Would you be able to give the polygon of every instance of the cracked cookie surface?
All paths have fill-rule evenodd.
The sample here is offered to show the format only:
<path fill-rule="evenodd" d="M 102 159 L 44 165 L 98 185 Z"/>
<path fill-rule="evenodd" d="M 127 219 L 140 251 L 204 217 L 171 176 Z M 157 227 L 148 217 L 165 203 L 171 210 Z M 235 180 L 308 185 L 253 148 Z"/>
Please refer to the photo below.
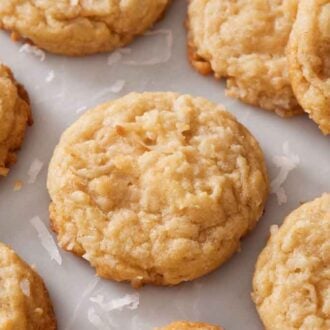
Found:
<path fill-rule="evenodd" d="M 195 322 L 182 321 L 178 321 L 170 324 L 164 327 L 160 328 L 156 328 L 155 330 L 221 330 L 223 329 L 218 326 L 217 326 L 205 323 Z"/>
<path fill-rule="evenodd" d="M 18 36 L 29 40 L 37 46 L 50 52 L 67 55 L 84 55 L 101 52 L 109 51 L 127 44 L 137 35 L 141 34 L 155 23 L 161 17 L 170 0 L 100 0 L 96 1 L 82 0 L 46 0 L 42 1 L 34 0 L 1 0 L 0 5 L 0 24 L 5 29 L 11 31 L 16 38 Z"/>
<path fill-rule="evenodd" d="M 0 243 L 0 330 L 56 330 L 56 323 L 54 314 L 48 294 L 43 281 L 35 271 L 16 255 L 16 253 L 4 244 Z"/>
<path fill-rule="evenodd" d="M 26 92 L 22 86 L 16 82 L 9 68 L 0 63 L 0 177 L 8 174 L 10 165 L 16 162 L 16 157 L 15 152 L 19 149 L 23 141 L 27 124 L 32 124 L 32 120 L 28 96 Z"/>
<path fill-rule="evenodd" d="M 234 1 L 230 0 L 190 0 L 187 23 L 188 29 L 188 38 L 189 58 L 193 65 L 200 73 L 207 74 L 213 72 L 217 78 L 227 77 L 227 94 L 250 104 L 275 112 L 281 116 L 287 117 L 303 112 L 294 95 L 289 81 L 288 66 L 285 50 L 296 14 L 297 0 L 280 1 L 276 0 L 251 1 L 247 0 Z"/>
<path fill-rule="evenodd" d="M 278 230 L 274 230 L 265 248 L 260 255 L 257 263 L 253 283 L 254 290 L 253 295 L 259 314 L 267 330 L 293 329 L 306 330 L 312 329 L 325 330 L 330 329 L 330 240 L 330 194 L 324 194 L 323 196 L 301 206 L 290 214 Z"/>
<path fill-rule="evenodd" d="M 225 261 L 238 249 L 241 237 L 254 227 L 263 211 L 268 191 L 268 181 L 263 155 L 257 142 L 252 136 L 232 115 L 205 99 L 171 93 L 132 93 L 120 99 L 101 105 L 85 114 L 64 132 L 51 160 L 48 175 L 48 189 L 51 197 L 50 214 L 52 225 L 61 247 L 86 258 L 101 276 L 119 281 L 129 281 L 134 286 L 150 283 L 161 285 L 172 285 L 197 278 L 215 269 Z"/>
<path fill-rule="evenodd" d="M 290 39 L 288 50 L 288 54 L 290 66 L 290 74 L 292 86 L 298 100 L 304 110 L 308 113 L 312 120 L 317 123 L 324 134 L 330 134 L 330 0 L 302 0 L 299 4 L 299 8 L 297 16 Z"/>

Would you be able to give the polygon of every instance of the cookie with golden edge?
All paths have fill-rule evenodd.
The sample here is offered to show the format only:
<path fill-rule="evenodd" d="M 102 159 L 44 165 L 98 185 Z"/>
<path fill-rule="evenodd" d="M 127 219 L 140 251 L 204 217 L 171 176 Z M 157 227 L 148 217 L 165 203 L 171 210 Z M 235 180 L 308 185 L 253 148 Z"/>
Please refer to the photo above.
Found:
<path fill-rule="evenodd" d="M 10 165 L 16 162 L 16 156 L 15 152 L 18 150 L 23 142 L 26 128 L 29 124 L 32 124 L 32 119 L 28 95 L 22 85 L 18 84 L 9 68 L 0 63 L 0 176 L 4 176 L 8 174 Z"/>
<path fill-rule="evenodd" d="M 160 328 L 156 328 L 155 330 L 222 330 L 222 328 L 221 327 L 205 323 L 195 322 L 182 321 L 178 321 L 170 324 L 164 327 Z"/>
<path fill-rule="evenodd" d="M 274 112 L 283 117 L 289 117 L 303 112 L 294 96 L 289 79 L 287 59 L 285 55 L 285 51 L 291 30 L 296 14 L 297 0 L 286 0 L 282 1 L 272 0 L 253 1 L 247 0 L 240 1 L 224 0 L 190 0 L 187 18 L 189 59 L 194 67 L 202 74 L 208 74 L 213 72 L 216 78 L 227 77 L 227 94 L 248 103 Z"/>
<path fill-rule="evenodd" d="M 204 99 L 172 93 L 132 93 L 124 97 L 101 105 L 89 111 L 64 132 L 51 160 L 48 175 L 48 189 L 51 197 L 50 212 L 51 223 L 61 247 L 87 259 L 100 276 L 118 281 L 128 281 L 137 287 L 145 283 L 160 285 L 173 285 L 200 277 L 215 269 L 228 259 L 239 247 L 241 238 L 255 226 L 263 211 L 268 191 L 268 182 L 263 154 L 255 138 L 229 113 L 221 107 Z"/>
<path fill-rule="evenodd" d="M 134 37 L 143 33 L 159 19 L 171 0 L 132 0 L 128 1 L 108 0 L 91 1 L 87 0 L 64 0 L 60 1 L 52 0 L 39 1 L 35 0 L 1 0 L 0 5 L 0 23 L 3 29 L 11 31 L 13 39 L 24 38 L 41 48 L 53 53 L 66 55 L 77 56 L 110 51 L 123 46 L 132 41 Z"/>
<path fill-rule="evenodd" d="M 312 120 L 317 123 L 324 134 L 330 134 L 330 0 L 301 0 L 299 3 L 299 8 L 296 21 L 291 34 L 288 50 L 288 55 L 290 66 L 290 74 L 292 86 L 298 100 L 302 107 L 309 115 Z"/>
<path fill-rule="evenodd" d="M 47 290 L 42 280 L 38 274 L 17 255 L 14 251 L 0 242 L 0 330 L 55 330 L 57 327 L 54 313 Z"/>
<path fill-rule="evenodd" d="M 265 248 L 260 255 L 257 262 L 253 282 L 253 298 L 260 316 L 267 330 L 291 329 L 307 330 L 311 329 L 326 330 L 330 329 L 330 239 L 330 193 L 316 199 L 301 206 L 290 214 L 279 229 L 273 228 L 271 236 Z"/>

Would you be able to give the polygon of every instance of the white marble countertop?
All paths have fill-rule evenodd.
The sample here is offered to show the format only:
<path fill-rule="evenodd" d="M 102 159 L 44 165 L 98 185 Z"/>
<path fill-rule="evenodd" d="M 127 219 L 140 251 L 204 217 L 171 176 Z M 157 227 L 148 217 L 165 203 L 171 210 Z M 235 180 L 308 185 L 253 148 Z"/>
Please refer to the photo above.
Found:
<path fill-rule="evenodd" d="M 154 327 L 179 319 L 199 320 L 222 325 L 229 330 L 247 329 L 252 330 L 262 329 L 261 325 L 250 297 L 252 275 L 257 256 L 263 247 L 272 224 L 280 224 L 285 216 L 302 202 L 310 200 L 326 191 L 330 191 L 330 138 L 322 136 L 316 125 L 305 116 L 288 119 L 282 119 L 271 113 L 250 107 L 225 96 L 223 83 L 209 77 L 202 77 L 192 69 L 187 60 L 186 47 L 186 33 L 183 24 L 186 12 L 186 1 L 178 0 L 173 3 L 164 19 L 154 27 L 155 33 L 149 33 L 128 46 L 131 52 L 127 51 L 116 65 L 108 65 L 109 54 L 98 55 L 82 58 L 69 58 L 47 54 L 42 62 L 38 56 L 20 51 L 22 44 L 13 44 L 6 33 L 0 32 L 0 59 L 12 68 L 18 80 L 24 84 L 32 100 L 34 124 L 28 131 L 23 147 L 18 156 L 18 163 L 12 168 L 8 177 L 0 179 L 0 240 L 11 245 L 28 262 L 35 265 L 45 281 L 52 297 L 59 324 L 59 330 L 72 329 L 86 330 L 95 329 L 88 320 L 88 310 L 92 307 L 99 313 L 98 305 L 89 298 L 102 294 L 106 302 L 134 293 L 129 285 L 103 280 L 95 281 L 94 270 L 84 261 L 61 250 L 62 266 L 52 259 L 43 247 L 35 229 L 29 221 L 37 215 L 48 226 L 48 209 L 49 199 L 46 188 L 47 165 L 62 131 L 78 118 L 80 111 L 132 91 L 174 91 L 201 96 L 223 104 L 245 124 L 259 141 L 266 155 L 270 178 L 274 179 L 280 171 L 274 162 L 274 156 L 284 155 L 284 146 L 290 150 L 287 157 L 298 156 L 300 161 L 296 168 L 292 170 L 283 185 L 288 199 L 286 204 L 278 205 L 277 195 L 271 194 L 263 217 L 254 231 L 243 240 L 242 251 L 215 272 L 198 280 L 171 288 L 145 287 L 139 290 L 139 307 L 133 310 L 124 307 L 122 311 L 114 310 L 99 316 L 108 326 L 101 329 L 150 330 Z M 37 158 L 44 165 L 34 183 L 28 183 L 30 166 Z M 24 184 L 21 191 L 13 192 L 13 185 L 16 180 L 22 180 Z M 132 65 L 132 60 L 144 64 L 154 60 L 165 60 L 155 65 Z M 173 36 L 173 48 L 168 48 Z"/>

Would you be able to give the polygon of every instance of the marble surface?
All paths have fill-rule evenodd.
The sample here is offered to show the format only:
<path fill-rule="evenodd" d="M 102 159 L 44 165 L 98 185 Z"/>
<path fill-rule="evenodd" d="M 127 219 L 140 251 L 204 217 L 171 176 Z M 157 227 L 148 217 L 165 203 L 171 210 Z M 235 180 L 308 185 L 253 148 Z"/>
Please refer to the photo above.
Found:
<path fill-rule="evenodd" d="M 0 60 L 10 66 L 18 79 L 26 86 L 32 101 L 34 124 L 28 131 L 23 147 L 18 156 L 18 163 L 12 168 L 9 176 L 0 180 L 0 240 L 13 246 L 24 259 L 36 267 L 48 286 L 58 318 L 59 330 L 77 329 L 81 330 L 96 329 L 88 320 L 88 314 L 97 314 L 100 320 L 100 329 L 150 330 L 154 327 L 179 319 L 199 320 L 219 324 L 229 330 L 247 329 L 252 330 L 263 329 L 250 297 L 252 274 L 257 257 L 264 245 L 269 234 L 269 227 L 273 224 L 280 224 L 285 216 L 302 202 L 310 200 L 326 191 L 330 191 L 330 138 L 322 136 L 316 125 L 305 116 L 300 116 L 290 119 L 282 119 L 271 113 L 245 105 L 226 96 L 224 92 L 224 82 L 201 76 L 192 69 L 187 60 L 184 21 L 186 13 L 186 1 L 178 0 L 173 3 L 164 19 L 154 27 L 154 32 L 139 38 L 128 47 L 132 52 L 126 51 L 119 63 L 108 65 L 110 53 L 81 58 L 69 58 L 47 54 L 43 62 L 35 55 L 20 51 L 22 44 L 12 42 L 6 33 L 0 31 Z M 270 179 L 276 178 L 280 170 L 274 162 L 274 157 L 285 155 L 283 148 L 289 148 L 289 157 L 299 157 L 299 164 L 289 174 L 283 185 L 288 198 L 287 203 L 279 205 L 275 194 L 271 194 L 263 217 L 254 231 L 243 240 L 241 252 L 216 271 L 198 280 L 171 288 L 144 287 L 138 291 L 140 304 L 136 310 L 125 307 L 121 310 L 116 309 L 105 313 L 91 298 L 101 295 L 106 303 L 136 292 L 128 285 L 102 280 L 96 281 L 93 269 L 84 261 L 61 250 L 62 265 L 51 259 L 41 242 L 30 220 L 38 215 L 48 228 L 48 209 L 49 199 L 46 188 L 46 179 L 48 162 L 63 130 L 80 116 L 81 112 L 106 100 L 113 99 L 132 91 L 164 91 L 168 90 L 202 96 L 224 105 L 244 123 L 260 142 L 266 156 Z M 29 177 L 28 172 L 32 162 L 37 159 L 44 163 L 35 183 L 28 183 Z M 24 184 L 21 191 L 13 192 L 15 180 L 22 180 Z M 173 45 L 169 46 L 173 36 Z"/>

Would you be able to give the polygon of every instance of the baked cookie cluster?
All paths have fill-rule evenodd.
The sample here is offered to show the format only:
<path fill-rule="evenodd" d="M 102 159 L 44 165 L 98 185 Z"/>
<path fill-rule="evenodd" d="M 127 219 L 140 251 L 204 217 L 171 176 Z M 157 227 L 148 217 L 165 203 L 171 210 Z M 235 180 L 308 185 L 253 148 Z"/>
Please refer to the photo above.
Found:
<path fill-rule="evenodd" d="M 269 191 L 268 175 L 263 152 L 254 136 L 226 109 L 203 98 L 169 92 L 131 93 L 123 97 L 100 105 L 86 112 L 63 133 L 50 161 L 47 186 L 51 200 L 49 208 L 51 227 L 56 234 L 59 246 L 87 260 L 99 276 L 119 282 L 125 281 L 138 288 L 146 284 L 170 286 L 193 280 L 212 272 L 228 260 L 240 247 L 241 239 L 254 228 L 262 216 Z M 325 135 L 330 133 L 330 0 L 239 0 L 190 0 L 187 19 L 189 58 L 194 67 L 202 74 L 214 73 L 216 78 L 227 77 L 227 94 L 287 118 L 306 111 Z M 320 197 L 299 207 L 288 216 L 281 227 L 272 226 L 270 239 L 258 259 L 255 270 L 252 297 L 266 330 L 330 330 L 330 194 L 326 193 Z M 109 51 L 126 45 L 153 25 L 163 13 L 171 0 L 61 0 L 0 0 L 0 28 L 11 31 L 13 40 L 22 38 L 47 51 L 63 55 L 77 56 Z M 0 330 L 56 330 L 55 316 L 47 290 L 40 276 L 7 246 L 0 242 Z M 9 68 L 0 63 L 0 177 L 8 175 L 9 167 L 16 159 L 15 152 L 22 144 L 26 128 L 32 121 L 29 98 L 25 90 L 15 79 Z M 157 330 L 223 330 L 218 326 L 199 322 L 177 321 Z"/>
<path fill-rule="evenodd" d="M 190 0 L 188 12 L 188 38 L 189 58 L 193 66 L 202 74 L 213 73 L 216 78 L 227 77 L 227 94 L 248 103 L 274 112 L 283 117 L 291 116 L 306 111 L 319 126 L 324 134 L 330 134 L 330 39 L 329 35 L 330 7 L 329 1 L 317 0 L 252 1 L 210 0 Z"/>

